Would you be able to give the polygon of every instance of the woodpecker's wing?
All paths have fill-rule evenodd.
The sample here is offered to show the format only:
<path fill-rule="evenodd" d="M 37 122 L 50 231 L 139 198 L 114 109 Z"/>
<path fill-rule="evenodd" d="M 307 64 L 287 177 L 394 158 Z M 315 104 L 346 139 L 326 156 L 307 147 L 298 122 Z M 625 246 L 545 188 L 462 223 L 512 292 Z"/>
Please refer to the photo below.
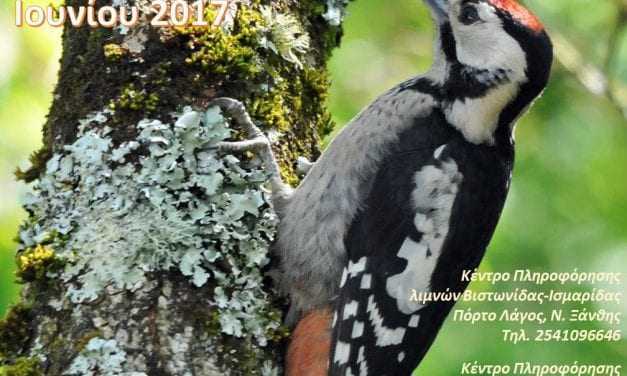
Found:
<path fill-rule="evenodd" d="M 461 279 L 461 271 L 475 268 L 482 257 L 493 232 L 505 199 L 511 166 L 495 148 L 468 143 L 450 126 L 438 110 L 429 116 L 418 119 L 410 132 L 402 135 L 396 152 L 386 160 L 375 179 L 365 206 L 355 218 L 345 239 L 345 244 L 349 259 L 343 273 L 339 295 L 336 300 L 329 374 L 333 376 L 356 375 L 411 375 L 433 341 L 453 302 L 442 301 L 424 304 L 411 298 L 421 293 L 443 291 L 462 291 L 466 285 Z"/>

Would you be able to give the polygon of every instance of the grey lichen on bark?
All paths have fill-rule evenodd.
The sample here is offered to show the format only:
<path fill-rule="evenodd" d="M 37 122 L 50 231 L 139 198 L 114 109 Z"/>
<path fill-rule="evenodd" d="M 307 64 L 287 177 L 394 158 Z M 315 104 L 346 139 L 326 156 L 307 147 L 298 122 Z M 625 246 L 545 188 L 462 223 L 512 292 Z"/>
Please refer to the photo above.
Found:
<path fill-rule="evenodd" d="M 328 84 L 326 63 L 332 49 L 339 43 L 345 0 L 267 1 L 242 2 L 237 13 L 221 28 L 191 27 L 152 28 L 149 15 L 141 18 L 140 24 L 130 29 L 75 28 L 66 25 L 63 36 L 63 56 L 53 103 L 44 130 L 44 148 L 33 155 L 31 170 L 17 172 L 18 177 L 35 185 L 24 206 L 30 216 L 19 231 L 18 277 L 23 283 L 22 300 L 0 324 L 0 375 L 280 375 L 288 332 L 282 324 L 285 300 L 277 295 L 267 274 L 274 260 L 269 252 L 277 219 L 263 187 L 268 176 L 253 155 L 229 155 L 217 151 L 216 143 L 243 137 L 228 117 L 210 102 L 221 95 L 243 101 L 256 123 L 269 135 L 287 181 L 298 184 L 294 170 L 298 155 L 316 159 L 319 139 L 333 127 L 325 105 Z M 70 0 L 68 6 L 86 5 L 87 1 Z M 123 6 L 128 2 L 115 0 L 113 6 Z M 102 0 L 95 7 L 113 4 Z M 206 17 L 216 16 L 208 7 Z"/>

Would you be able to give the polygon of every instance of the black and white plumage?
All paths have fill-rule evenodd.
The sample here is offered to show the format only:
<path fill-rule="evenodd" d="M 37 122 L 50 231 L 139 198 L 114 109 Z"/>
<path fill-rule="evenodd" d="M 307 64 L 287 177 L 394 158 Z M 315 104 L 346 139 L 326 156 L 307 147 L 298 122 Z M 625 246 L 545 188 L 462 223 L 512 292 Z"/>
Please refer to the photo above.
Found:
<path fill-rule="evenodd" d="M 410 292 L 464 291 L 466 284 L 461 279 L 461 272 L 478 266 L 493 234 L 508 192 L 514 160 L 514 123 L 546 86 L 552 61 L 551 42 L 537 19 L 514 0 L 425 0 L 431 8 L 437 27 L 434 65 L 428 73 L 406 81 L 381 96 L 359 114 L 336 138 L 311 169 L 299 187 L 292 192 L 275 177 L 273 188 L 281 221 L 275 246 L 281 259 L 281 286 L 289 295 L 292 306 L 289 320 L 297 321 L 309 312 L 330 308 L 333 312 L 328 374 L 333 376 L 356 375 L 410 375 L 430 347 L 453 304 L 448 302 L 421 303 L 410 301 Z M 272 151 L 266 146 L 266 161 Z"/>
<path fill-rule="evenodd" d="M 511 14 L 487 0 L 447 1 L 428 0 L 438 21 L 440 62 L 446 61 L 445 78 L 437 77 L 444 70 L 438 66 L 425 76 L 410 80 L 393 89 L 393 98 L 409 90 L 433 98 L 419 113 L 415 113 L 410 127 L 400 131 L 397 142 L 390 144 L 373 179 L 362 207 L 352 221 L 345 238 L 347 265 L 335 305 L 329 375 L 410 375 L 430 347 L 454 302 L 435 302 L 424 305 L 410 301 L 411 288 L 421 292 L 463 291 L 467 284 L 461 281 L 461 272 L 478 267 L 493 234 L 508 192 L 514 160 L 513 126 L 518 117 L 547 84 L 552 58 L 551 44 L 545 32 L 531 25 L 521 23 L 515 17 L 533 17 L 529 14 Z M 499 6 L 513 6 L 511 2 L 497 2 Z M 474 22 L 465 22 L 469 11 Z"/>
<path fill-rule="evenodd" d="M 346 239 L 346 247 L 349 258 L 347 276 L 336 301 L 336 317 L 333 328 L 335 340 L 330 375 L 354 374 L 387 375 L 410 375 L 426 352 L 450 309 L 453 302 L 435 302 L 425 306 L 410 300 L 412 288 L 420 292 L 437 291 L 461 291 L 466 287 L 461 281 L 461 272 L 478 266 L 488 244 L 506 197 L 513 159 L 511 146 L 495 151 L 491 146 L 470 144 L 455 130 L 447 125 L 444 115 L 437 111 L 424 118 L 416 119 L 417 128 L 413 128 L 403 134 L 395 152 L 386 158 L 366 201 L 366 206 L 353 221 Z M 354 269 L 348 273 L 352 265 L 364 265 Z M 425 139 L 424 132 L 431 136 Z"/>

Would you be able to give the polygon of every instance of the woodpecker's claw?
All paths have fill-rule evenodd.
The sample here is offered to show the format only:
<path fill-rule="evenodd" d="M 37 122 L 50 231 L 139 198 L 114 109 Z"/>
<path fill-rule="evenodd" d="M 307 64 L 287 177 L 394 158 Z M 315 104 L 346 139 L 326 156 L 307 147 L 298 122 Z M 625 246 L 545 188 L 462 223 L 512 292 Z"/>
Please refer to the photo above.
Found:
<path fill-rule="evenodd" d="M 234 121 L 234 125 L 240 126 L 246 134 L 247 139 L 242 141 L 228 142 L 221 142 L 211 149 L 227 152 L 262 151 L 270 148 L 270 142 L 263 132 L 254 124 L 243 103 L 233 98 L 222 97 L 213 100 L 209 105 L 219 107 L 226 115 L 231 117 Z"/>
<path fill-rule="evenodd" d="M 235 153 L 247 151 L 262 151 L 265 147 L 270 147 L 270 142 L 265 136 L 261 136 L 254 139 L 232 142 L 221 142 L 217 144 L 215 148 L 222 152 L 226 152 Z"/>
<path fill-rule="evenodd" d="M 278 164 L 272 150 L 270 141 L 264 133 L 254 124 L 243 103 L 233 98 L 222 97 L 214 100 L 210 103 L 210 106 L 218 106 L 225 114 L 233 119 L 233 124 L 240 127 L 245 132 L 248 139 L 242 141 L 226 142 L 221 142 L 211 149 L 216 149 L 221 152 L 232 153 L 239 153 L 247 151 L 251 151 L 256 153 L 262 161 L 264 166 L 270 177 L 270 181 L 272 189 L 273 202 L 280 204 L 278 201 L 283 201 L 287 199 L 291 193 L 291 188 L 283 182 Z"/>

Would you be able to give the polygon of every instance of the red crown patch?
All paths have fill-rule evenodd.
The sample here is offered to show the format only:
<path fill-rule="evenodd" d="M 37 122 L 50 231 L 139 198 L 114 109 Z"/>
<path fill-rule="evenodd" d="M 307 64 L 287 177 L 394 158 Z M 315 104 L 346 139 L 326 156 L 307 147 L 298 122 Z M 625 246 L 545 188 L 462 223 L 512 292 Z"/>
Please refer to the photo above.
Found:
<path fill-rule="evenodd" d="M 489 0 L 492 5 L 508 13 L 516 20 L 530 29 L 536 32 L 540 32 L 544 29 L 543 25 L 537 17 L 527 9 L 516 1 L 514 0 Z"/>

